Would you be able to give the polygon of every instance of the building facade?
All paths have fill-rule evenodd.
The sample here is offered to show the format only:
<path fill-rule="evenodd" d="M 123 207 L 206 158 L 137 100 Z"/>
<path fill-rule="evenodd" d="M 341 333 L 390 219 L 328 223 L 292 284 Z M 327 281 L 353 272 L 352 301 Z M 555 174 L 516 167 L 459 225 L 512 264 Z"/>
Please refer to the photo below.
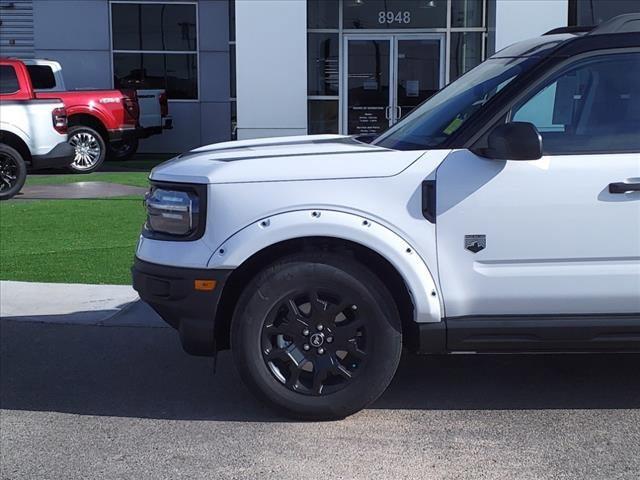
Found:
<path fill-rule="evenodd" d="M 239 138 L 326 133 L 375 135 L 407 115 L 415 106 L 501 48 L 560 26 L 597 24 L 617 14 L 640 10 L 636 0 L 197 0 L 0 0 L 0 47 L 2 56 L 47 58 L 60 61 L 69 88 L 166 88 L 175 129 L 141 142 L 141 152 L 177 152 L 205 144 Z"/>

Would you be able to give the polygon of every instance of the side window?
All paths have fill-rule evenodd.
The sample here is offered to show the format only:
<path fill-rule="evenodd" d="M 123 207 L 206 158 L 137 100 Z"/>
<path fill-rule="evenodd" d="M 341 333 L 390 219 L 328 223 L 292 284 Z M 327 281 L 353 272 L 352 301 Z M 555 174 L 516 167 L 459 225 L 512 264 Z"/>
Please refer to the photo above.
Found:
<path fill-rule="evenodd" d="M 0 65 L 0 94 L 11 94 L 15 93 L 19 91 L 19 84 L 16 72 L 14 67 L 9 65 Z"/>
<path fill-rule="evenodd" d="M 51 67 L 47 65 L 28 65 L 27 67 L 32 84 L 34 89 L 39 90 L 46 90 L 55 88 L 56 86 L 55 76 Z"/>
<path fill-rule="evenodd" d="M 515 106 L 511 112 L 511 121 L 529 122 L 534 124 L 542 134 L 544 154 L 561 154 L 635 152 L 640 151 L 640 52 L 600 56 L 581 61 L 565 69 L 543 85 L 524 101 Z"/>

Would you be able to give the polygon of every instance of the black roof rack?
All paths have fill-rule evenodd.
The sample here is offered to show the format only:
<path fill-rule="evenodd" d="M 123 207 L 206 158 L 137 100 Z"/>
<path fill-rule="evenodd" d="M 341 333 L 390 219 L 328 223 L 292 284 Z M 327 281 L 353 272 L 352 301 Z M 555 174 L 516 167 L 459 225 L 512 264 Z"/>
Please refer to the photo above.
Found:
<path fill-rule="evenodd" d="M 617 16 L 601 24 L 589 33 L 591 35 L 621 33 L 630 33 L 635 32 L 640 33 L 640 12 L 638 13 L 630 13 Z"/>
<path fill-rule="evenodd" d="M 549 35 L 561 34 L 570 33 L 587 33 L 592 31 L 592 30 L 597 27 L 593 26 L 570 26 L 566 27 L 561 27 L 553 29 L 543 34 L 544 36 Z"/>
<path fill-rule="evenodd" d="M 640 12 L 620 15 L 613 18 L 597 26 L 571 26 L 555 28 L 542 35 L 551 35 L 569 33 L 585 33 L 589 35 L 594 35 L 620 33 L 632 33 L 636 32 L 640 33 Z"/>

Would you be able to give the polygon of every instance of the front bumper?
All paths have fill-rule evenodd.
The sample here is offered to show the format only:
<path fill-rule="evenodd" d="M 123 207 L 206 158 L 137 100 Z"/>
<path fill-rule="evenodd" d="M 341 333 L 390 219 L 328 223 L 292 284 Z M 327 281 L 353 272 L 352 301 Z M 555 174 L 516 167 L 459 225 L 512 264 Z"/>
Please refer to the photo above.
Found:
<path fill-rule="evenodd" d="M 31 170 L 37 170 L 53 168 L 64 168 L 69 166 L 73 161 L 75 157 L 75 149 L 65 141 L 55 146 L 49 153 L 42 155 L 36 155 L 32 156 L 30 166 Z"/>
<path fill-rule="evenodd" d="M 143 261 L 136 257 L 132 269 L 133 287 L 139 294 L 141 299 L 150 305 L 169 325 L 178 330 L 184 350 L 192 355 L 211 356 L 216 352 L 215 335 L 215 323 L 216 313 L 224 285 L 232 270 L 219 270 L 186 268 L 161 265 Z M 213 291 L 200 291 L 195 289 L 195 280 L 213 280 L 217 283 Z"/>

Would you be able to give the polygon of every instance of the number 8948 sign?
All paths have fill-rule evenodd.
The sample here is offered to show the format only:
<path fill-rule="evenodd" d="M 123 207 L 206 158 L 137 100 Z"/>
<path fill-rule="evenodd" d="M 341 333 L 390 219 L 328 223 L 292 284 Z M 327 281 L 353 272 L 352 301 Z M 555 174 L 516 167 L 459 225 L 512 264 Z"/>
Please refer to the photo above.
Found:
<path fill-rule="evenodd" d="M 378 24 L 411 24 L 411 11 L 400 11 L 396 12 L 390 11 L 380 11 L 378 14 Z"/>

